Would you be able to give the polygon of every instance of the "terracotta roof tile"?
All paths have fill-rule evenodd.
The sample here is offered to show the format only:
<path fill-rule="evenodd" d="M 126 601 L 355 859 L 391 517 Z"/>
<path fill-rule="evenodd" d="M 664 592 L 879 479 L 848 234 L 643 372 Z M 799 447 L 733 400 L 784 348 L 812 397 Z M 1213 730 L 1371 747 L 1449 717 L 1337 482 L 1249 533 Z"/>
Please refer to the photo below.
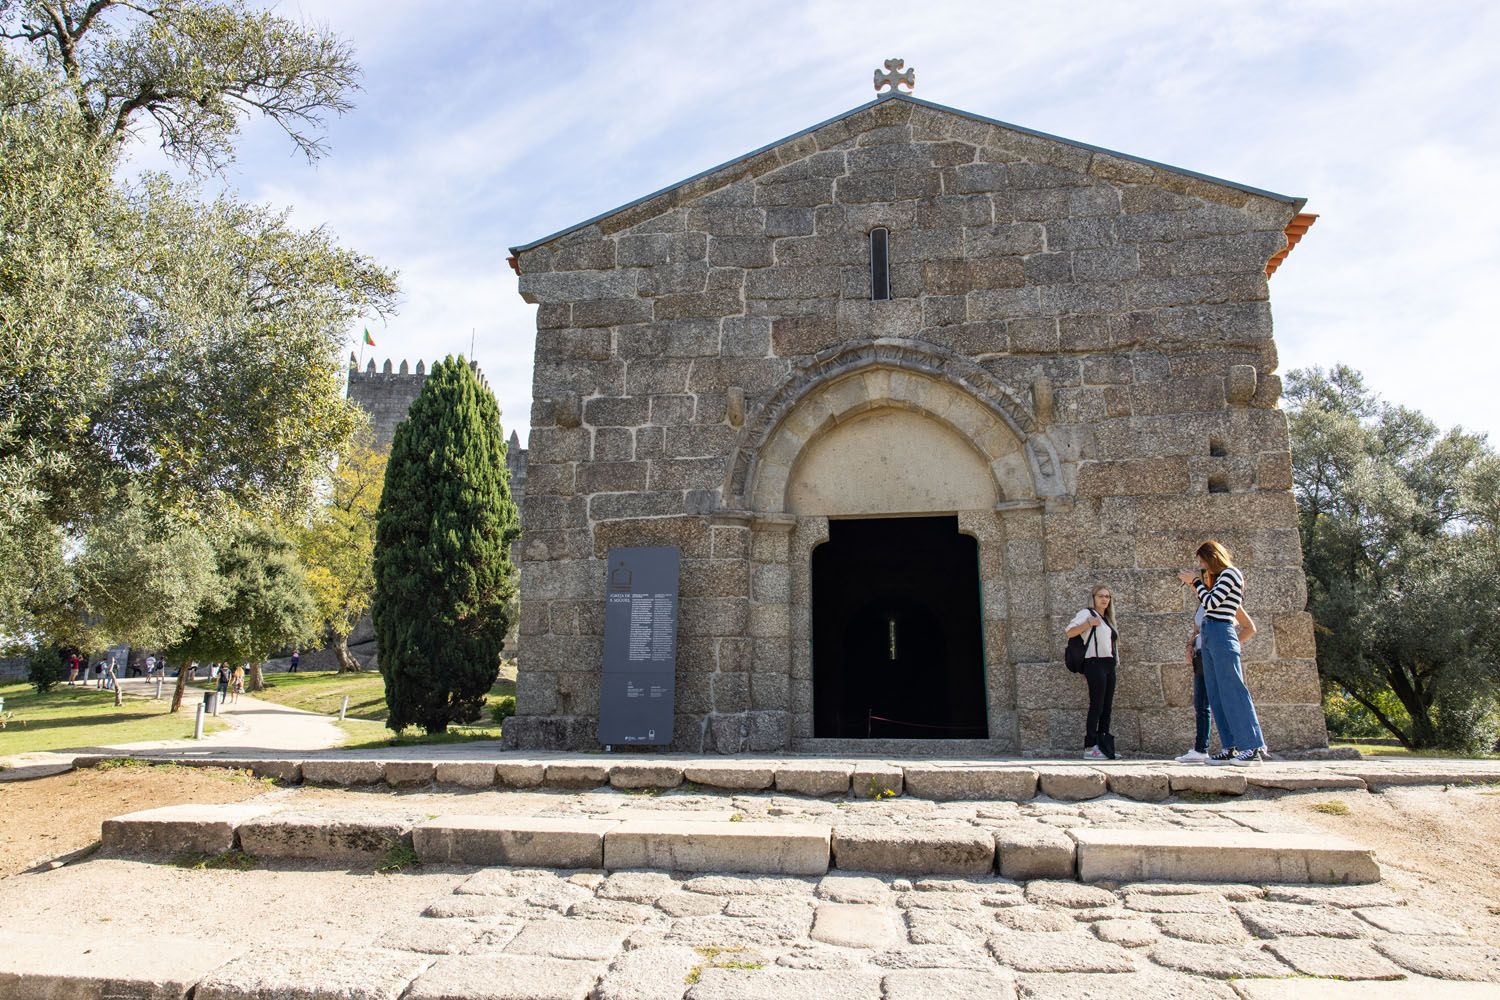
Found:
<path fill-rule="evenodd" d="M 1319 216 L 1314 213 L 1298 213 L 1288 224 L 1285 229 L 1285 233 L 1287 241 L 1285 247 L 1270 257 L 1266 265 L 1266 274 L 1268 278 L 1277 270 L 1280 265 L 1311 227 Z"/>

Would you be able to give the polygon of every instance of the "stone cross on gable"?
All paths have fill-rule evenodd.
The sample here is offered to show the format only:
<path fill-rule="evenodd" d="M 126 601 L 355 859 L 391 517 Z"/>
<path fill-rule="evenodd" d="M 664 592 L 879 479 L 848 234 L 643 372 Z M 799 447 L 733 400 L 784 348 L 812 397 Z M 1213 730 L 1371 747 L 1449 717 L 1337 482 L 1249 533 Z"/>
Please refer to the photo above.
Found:
<path fill-rule="evenodd" d="M 915 86 L 915 69 L 904 69 L 904 59 L 895 58 L 884 60 L 885 73 L 878 69 L 874 71 L 874 89 L 879 94 L 884 86 L 889 86 L 891 93 L 903 93 L 898 85 L 905 84 L 908 94 Z"/>

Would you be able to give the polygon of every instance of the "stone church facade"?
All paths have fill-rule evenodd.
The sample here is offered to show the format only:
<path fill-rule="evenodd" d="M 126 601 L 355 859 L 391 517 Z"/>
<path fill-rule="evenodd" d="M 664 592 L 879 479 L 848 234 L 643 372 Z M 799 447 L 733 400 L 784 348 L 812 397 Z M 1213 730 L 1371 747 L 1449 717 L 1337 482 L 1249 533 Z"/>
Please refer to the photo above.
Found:
<path fill-rule="evenodd" d="M 1224 540 L 1244 569 L 1260 633 L 1246 649 L 1246 672 L 1273 750 L 1326 744 L 1268 298 L 1268 260 L 1283 257 L 1302 202 L 893 94 L 581 225 L 513 251 L 523 297 L 538 306 L 533 409 L 523 521 L 518 715 L 505 726 L 511 744 L 534 749 L 597 747 L 607 551 L 613 546 L 677 545 L 682 559 L 673 749 L 727 753 L 780 751 L 1026 753 L 1081 749 L 1086 689 L 1062 664 L 1065 625 L 1099 581 L 1116 594 L 1122 650 L 1112 729 L 1122 750 L 1180 753 L 1192 739 L 1191 673 L 1183 658 L 1193 601 L 1175 576 L 1204 537 Z"/>

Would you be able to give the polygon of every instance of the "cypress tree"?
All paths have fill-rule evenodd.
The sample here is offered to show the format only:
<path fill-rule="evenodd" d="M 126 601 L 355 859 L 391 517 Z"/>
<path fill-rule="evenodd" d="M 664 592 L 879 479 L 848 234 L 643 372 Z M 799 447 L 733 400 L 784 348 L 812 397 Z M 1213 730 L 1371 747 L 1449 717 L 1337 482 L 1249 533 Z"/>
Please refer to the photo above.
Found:
<path fill-rule="evenodd" d="M 386 725 L 397 733 L 413 723 L 430 733 L 443 732 L 450 723 L 478 719 L 485 695 L 496 678 L 503 641 L 511 623 L 514 584 L 508 550 L 519 531 L 516 508 L 510 495 L 499 406 L 464 357 L 450 357 L 435 365 L 394 437 L 378 512 L 374 563 L 375 589 L 372 607 L 389 715 Z"/>

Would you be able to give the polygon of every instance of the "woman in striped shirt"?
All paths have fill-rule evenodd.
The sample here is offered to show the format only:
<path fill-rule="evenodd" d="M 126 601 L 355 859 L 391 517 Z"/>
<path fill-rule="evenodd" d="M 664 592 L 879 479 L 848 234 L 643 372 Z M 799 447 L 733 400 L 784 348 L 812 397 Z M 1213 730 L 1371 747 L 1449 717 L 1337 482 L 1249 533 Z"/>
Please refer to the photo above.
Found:
<path fill-rule="evenodd" d="M 1236 614 L 1244 601 L 1244 580 L 1227 549 L 1215 540 L 1203 542 L 1196 551 L 1201 572 L 1183 571 L 1178 578 L 1195 589 L 1204 617 L 1201 634 L 1205 685 L 1212 714 L 1219 731 L 1223 749 L 1208 759 L 1209 764 L 1247 766 L 1265 760 L 1265 745 L 1258 717 L 1243 676 L 1240 644 L 1236 627 Z"/>

